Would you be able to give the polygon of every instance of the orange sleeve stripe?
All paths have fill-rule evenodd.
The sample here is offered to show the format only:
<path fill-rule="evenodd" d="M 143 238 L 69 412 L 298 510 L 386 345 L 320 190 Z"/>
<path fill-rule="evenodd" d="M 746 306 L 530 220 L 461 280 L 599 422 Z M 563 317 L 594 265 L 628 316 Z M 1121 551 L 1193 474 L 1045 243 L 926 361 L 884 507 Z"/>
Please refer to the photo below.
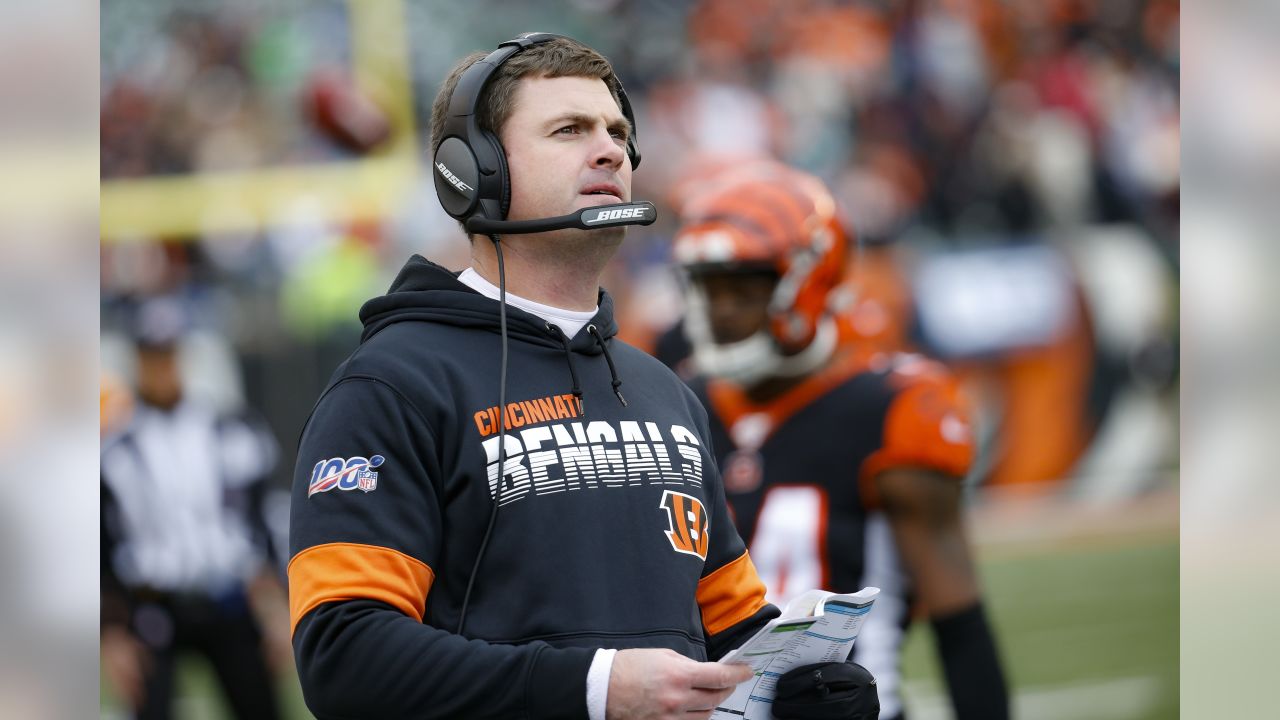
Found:
<path fill-rule="evenodd" d="M 700 608 L 704 625 L 709 635 L 715 635 L 752 616 L 766 605 L 765 595 L 766 589 L 746 551 L 741 556 L 701 579 L 696 592 L 696 598 Z"/>
<path fill-rule="evenodd" d="M 372 599 L 392 605 L 405 614 L 421 622 L 425 609 L 426 599 L 434 580 L 434 573 L 430 567 L 413 557 L 389 548 L 353 543 L 330 543 L 307 548 L 293 557 L 287 568 L 291 634 L 303 616 L 320 605 L 328 602 L 357 599 Z"/>

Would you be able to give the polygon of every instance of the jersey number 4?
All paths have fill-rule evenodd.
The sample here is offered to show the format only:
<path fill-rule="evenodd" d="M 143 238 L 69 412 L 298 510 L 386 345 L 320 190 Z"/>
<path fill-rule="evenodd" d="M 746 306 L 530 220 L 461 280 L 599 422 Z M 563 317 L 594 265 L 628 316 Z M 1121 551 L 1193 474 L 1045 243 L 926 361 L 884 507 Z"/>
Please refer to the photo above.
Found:
<path fill-rule="evenodd" d="M 809 589 L 825 587 L 825 554 L 827 515 L 827 496 L 820 488 L 810 485 L 778 485 L 770 488 L 763 499 L 749 551 L 760 578 L 766 584 L 768 600 L 781 608 L 794 596 Z"/>

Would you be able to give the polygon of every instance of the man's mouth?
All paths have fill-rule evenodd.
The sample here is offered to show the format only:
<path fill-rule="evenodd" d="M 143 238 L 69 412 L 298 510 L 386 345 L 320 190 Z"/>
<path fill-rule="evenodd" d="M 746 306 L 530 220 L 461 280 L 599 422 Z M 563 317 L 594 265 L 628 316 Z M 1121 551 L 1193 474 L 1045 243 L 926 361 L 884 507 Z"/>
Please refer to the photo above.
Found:
<path fill-rule="evenodd" d="M 600 197 L 605 199 L 610 203 L 618 203 L 623 202 L 621 188 L 615 185 L 606 183 L 588 185 L 580 191 L 581 195 Z"/>

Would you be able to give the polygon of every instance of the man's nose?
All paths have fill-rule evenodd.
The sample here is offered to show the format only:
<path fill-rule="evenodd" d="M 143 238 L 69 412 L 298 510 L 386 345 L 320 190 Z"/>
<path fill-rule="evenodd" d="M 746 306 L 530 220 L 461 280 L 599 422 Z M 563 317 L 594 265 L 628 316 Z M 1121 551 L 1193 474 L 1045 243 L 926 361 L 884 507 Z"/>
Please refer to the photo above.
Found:
<path fill-rule="evenodd" d="M 711 290 L 706 292 L 706 309 L 708 317 L 712 324 L 721 328 L 736 324 L 741 315 L 741 300 L 731 292 Z"/>
<path fill-rule="evenodd" d="M 710 293 L 707 299 L 707 311 L 709 319 L 716 325 L 731 325 L 737 320 L 741 313 L 740 302 L 734 297 L 727 293 Z"/>
<path fill-rule="evenodd" d="M 593 132 L 593 141 L 591 166 L 596 167 L 617 167 L 621 165 L 626 156 L 624 149 L 608 130 L 603 128 L 599 128 Z"/>

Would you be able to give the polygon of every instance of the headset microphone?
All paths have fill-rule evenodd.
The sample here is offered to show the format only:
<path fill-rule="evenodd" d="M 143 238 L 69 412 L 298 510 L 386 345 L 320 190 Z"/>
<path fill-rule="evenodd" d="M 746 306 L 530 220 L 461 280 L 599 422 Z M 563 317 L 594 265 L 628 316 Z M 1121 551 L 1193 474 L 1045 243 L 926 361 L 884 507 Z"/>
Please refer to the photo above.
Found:
<path fill-rule="evenodd" d="M 649 200 L 589 207 L 570 214 L 554 217 L 521 221 L 493 220 L 477 215 L 464 221 L 467 233 L 492 235 L 525 234 L 564 229 L 578 229 L 589 230 L 606 227 L 630 225 L 649 225 L 656 221 L 657 215 L 656 207 Z"/>

